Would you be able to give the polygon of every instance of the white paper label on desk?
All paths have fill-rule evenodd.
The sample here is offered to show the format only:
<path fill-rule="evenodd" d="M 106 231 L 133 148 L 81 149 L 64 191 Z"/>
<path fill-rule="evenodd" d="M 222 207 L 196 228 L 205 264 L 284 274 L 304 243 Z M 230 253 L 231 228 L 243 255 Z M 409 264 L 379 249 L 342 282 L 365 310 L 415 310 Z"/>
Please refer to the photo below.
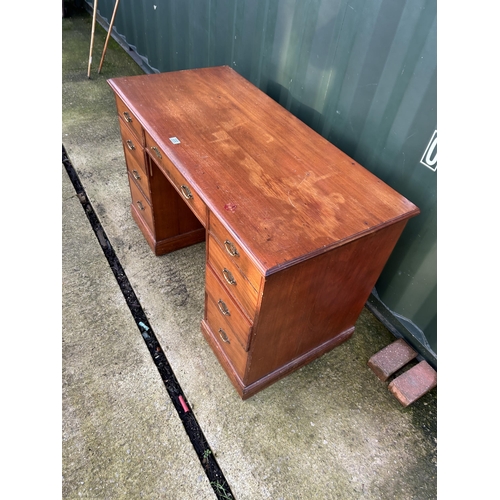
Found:
<path fill-rule="evenodd" d="M 174 144 L 180 144 L 180 140 L 176 137 L 172 137 L 168 139 Z"/>

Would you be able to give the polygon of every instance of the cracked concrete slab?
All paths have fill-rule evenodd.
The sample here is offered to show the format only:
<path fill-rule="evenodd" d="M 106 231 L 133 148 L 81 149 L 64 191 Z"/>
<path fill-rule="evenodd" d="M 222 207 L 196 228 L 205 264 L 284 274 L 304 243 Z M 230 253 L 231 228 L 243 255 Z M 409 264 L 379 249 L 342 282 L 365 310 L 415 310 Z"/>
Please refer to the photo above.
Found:
<path fill-rule="evenodd" d="M 62 432 L 63 454 L 62 486 L 63 498 L 163 498 L 167 499 L 190 498 L 216 498 L 159 376 L 115 279 L 65 171 L 63 169 L 63 275 L 62 399 L 64 416 Z"/>

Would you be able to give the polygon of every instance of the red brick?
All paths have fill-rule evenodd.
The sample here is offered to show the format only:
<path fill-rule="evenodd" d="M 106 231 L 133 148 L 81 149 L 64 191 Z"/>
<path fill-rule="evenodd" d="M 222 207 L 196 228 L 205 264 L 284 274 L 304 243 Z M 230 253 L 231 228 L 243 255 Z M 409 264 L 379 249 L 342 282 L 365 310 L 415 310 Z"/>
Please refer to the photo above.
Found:
<path fill-rule="evenodd" d="M 409 405 L 434 388 L 437 384 L 437 372 L 424 360 L 393 380 L 389 385 L 388 388 L 404 407 Z"/>
<path fill-rule="evenodd" d="M 378 352 L 369 359 L 368 365 L 381 381 L 385 381 L 393 374 L 400 369 L 417 356 L 417 353 L 402 339 L 398 339 Z"/>

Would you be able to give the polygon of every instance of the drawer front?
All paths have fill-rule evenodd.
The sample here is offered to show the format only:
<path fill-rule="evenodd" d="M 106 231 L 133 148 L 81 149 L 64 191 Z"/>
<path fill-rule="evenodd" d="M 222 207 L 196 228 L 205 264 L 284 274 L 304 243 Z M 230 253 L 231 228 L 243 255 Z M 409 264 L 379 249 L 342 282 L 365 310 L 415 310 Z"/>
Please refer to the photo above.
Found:
<path fill-rule="evenodd" d="M 249 318 L 253 318 L 256 309 L 258 294 L 251 284 L 234 264 L 226 253 L 219 245 L 212 235 L 209 233 L 208 261 L 223 284 L 226 290 L 239 302 Z"/>
<path fill-rule="evenodd" d="M 135 159 L 133 155 L 126 150 L 125 151 L 125 157 L 126 161 L 127 169 L 129 173 L 133 178 L 143 193 L 147 198 L 150 202 L 150 197 L 149 178 L 144 168 L 144 165 L 141 166 Z"/>
<path fill-rule="evenodd" d="M 250 342 L 250 336 L 252 325 L 240 310 L 237 305 L 227 292 L 224 287 L 219 281 L 214 272 L 208 265 L 206 268 L 206 290 L 217 307 L 217 311 L 220 316 L 224 318 L 237 339 L 245 351 L 248 351 Z"/>
<path fill-rule="evenodd" d="M 222 224 L 213 213 L 210 213 L 209 229 L 216 238 L 232 262 L 238 267 L 241 272 L 248 280 L 256 291 L 259 291 L 261 282 L 261 275 L 245 252 L 241 248 L 240 244 L 233 238 Z"/>
<path fill-rule="evenodd" d="M 145 171 L 144 154 L 144 149 L 135 136 L 125 124 L 121 119 L 120 122 L 120 128 L 124 150 L 124 151 L 132 156 L 136 161 Z"/>
<path fill-rule="evenodd" d="M 220 315 L 218 307 L 209 295 L 207 300 L 206 309 L 206 320 L 212 332 L 213 336 L 231 362 L 235 370 L 242 379 L 244 376 L 247 360 L 247 354 L 243 349 L 232 331 L 224 316 Z"/>
<path fill-rule="evenodd" d="M 150 205 L 147 199 L 138 187 L 132 177 L 129 173 L 129 181 L 132 199 L 132 202 L 136 210 L 140 215 L 143 220 L 147 223 L 152 230 L 154 229 L 152 210 Z"/>
<path fill-rule="evenodd" d="M 146 131 L 145 133 L 146 141 L 146 147 L 151 157 L 162 169 L 166 174 L 171 182 L 191 209 L 201 223 L 206 227 L 207 223 L 207 211 L 205 203 L 201 199 L 198 194 L 172 163 L 164 152 Z"/>
<path fill-rule="evenodd" d="M 145 145 L 143 128 L 135 116 L 120 98 L 115 94 L 118 114 L 127 126 L 132 130 L 136 137 L 136 141 L 142 146 Z"/>

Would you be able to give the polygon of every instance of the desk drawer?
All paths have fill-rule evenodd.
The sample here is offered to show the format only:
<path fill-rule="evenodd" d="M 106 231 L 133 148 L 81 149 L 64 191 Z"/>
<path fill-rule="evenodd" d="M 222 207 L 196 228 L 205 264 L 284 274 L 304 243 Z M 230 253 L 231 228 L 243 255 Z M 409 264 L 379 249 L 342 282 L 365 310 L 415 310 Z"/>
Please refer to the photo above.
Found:
<path fill-rule="evenodd" d="M 145 144 L 143 128 L 135 116 L 120 98 L 115 94 L 118 114 L 123 121 L 126 125 L 136 136 L 136 141 L 142 146 L 146 145 Z"/>
<path fill-rule="evenodd" d="M 218 314 L 225 319 L 235 336 L 245 351 L 248 351 L 250 342 L 250 336 L 252 325 L 244 315 L 224 287 L 219 281 L 209 264 L 206 268 L 206 290 L 217 307 Z"/>
<path fill-rule="evenodd" d="M 125 150 L 125 156 L 128 173 L 132 176 L 144 195 L 146 196 L 149 202 L 151 200 L 150 193 L 149 178 L 145 170 L 144 165 L 140 165 L 129 151 Z"/>
<path fill-rule="evenodd" d="M 231 294 L 242 307 L 250 319 L 253 319 L 257 304 L 258 294 L 251 284 L 220 246 L 211 234 L 209 234 L 208 249 L 208 261 L 223 284 L 225 289 Z"/>
<path fill-rule="evenodd" d="M 149 226 L 152 231 L 154 227 L 153 222 L 153 216 L 151 207 L 147 199 L 138 187 L 131 174 L 129 172 L 129 181 L 132 199 L 132 203 L 136 211 L 141 217 Z"/>
<path fill-rule="evenodd" d="M 206 227 L 207 223 L 207 211 L 205 203 L 201 199 L 198 194 L 191 185 L 176 168 L 165 153 L 151 137 L 146 131 L 146 147 L 151 157 L 162 169 L 166 174 L 171 182 L 191 209 L 201 223 Z"/>
<path fill-rule="evenodd" d="M 223 315 L 221 316 L 217 305 L 209 295 L 206 306 L 206 320 L 210 328 L 213 337 L 229 359 L 235 370 L 242 379 L 243 379 L 247 361 L 247 354 L 235 337 L 234 333 Z"/>
<path fill-rule="evenodd" d="M 210 213 L 209 230 L 215 237 L 223 248 L 229 259 L 238 267 L 241 272 L 248 280 L 256 291 L 259 291 L 261 282 L 261 275 L 245 252 L 241 250 L 241 245 L 230 234 L 218 219 L 214 215 L 213 213 Z"/>
<path fill-rule="evenodd" d="M 119 120 L 122 139 L 124 151 L 132 156 L 141 167 L 145 171 L 144 154 L 144 150 L 141 144 L 139 143 L 137 138 L 127 126 L 123 120 Z"/>

